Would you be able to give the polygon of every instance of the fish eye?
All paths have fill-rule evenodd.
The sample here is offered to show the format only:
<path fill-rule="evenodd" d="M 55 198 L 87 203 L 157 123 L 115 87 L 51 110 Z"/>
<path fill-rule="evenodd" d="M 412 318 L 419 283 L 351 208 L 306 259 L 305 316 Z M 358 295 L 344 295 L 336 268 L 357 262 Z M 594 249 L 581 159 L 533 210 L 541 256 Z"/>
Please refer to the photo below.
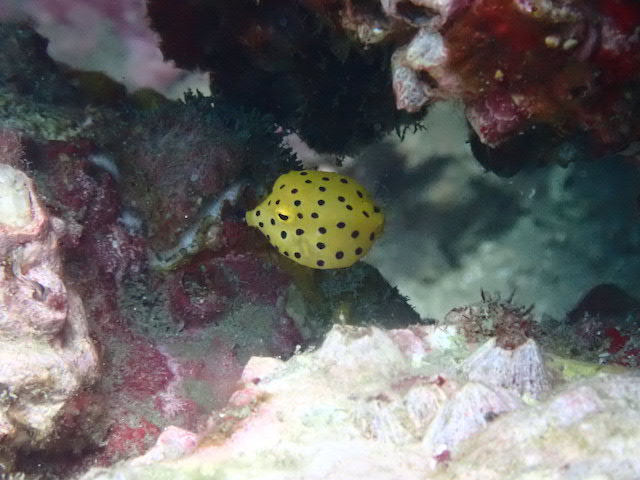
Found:
<path fill-rule="evenodd" d="M 292 216 L 290 212 L 289 212 L 285 209 L 280 208 L 276 210 L 276 214 L 279 219 L 283 222 L 284 222 L 288 223 L 292 221 Z"/>

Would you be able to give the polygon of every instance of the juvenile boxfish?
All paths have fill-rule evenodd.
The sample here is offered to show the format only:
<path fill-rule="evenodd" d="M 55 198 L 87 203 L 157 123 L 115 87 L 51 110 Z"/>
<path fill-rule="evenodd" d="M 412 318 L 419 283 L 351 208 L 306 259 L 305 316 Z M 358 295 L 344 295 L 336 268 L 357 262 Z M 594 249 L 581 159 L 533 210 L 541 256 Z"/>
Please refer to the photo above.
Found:
<path fill-rule="evenodd" d="M 349 267 L 368 252 L 376 238 L 383 233 L 384 216 L 370 194 L 354 179 L 337 173 L 307 170 L 290 172 L 279 177 L 276 181 L 271 192 L 260 205 L 245 214 L 248 225 L 258 228 L 278 251 L 295 262 L 311 268 L 328 269 Z"/>

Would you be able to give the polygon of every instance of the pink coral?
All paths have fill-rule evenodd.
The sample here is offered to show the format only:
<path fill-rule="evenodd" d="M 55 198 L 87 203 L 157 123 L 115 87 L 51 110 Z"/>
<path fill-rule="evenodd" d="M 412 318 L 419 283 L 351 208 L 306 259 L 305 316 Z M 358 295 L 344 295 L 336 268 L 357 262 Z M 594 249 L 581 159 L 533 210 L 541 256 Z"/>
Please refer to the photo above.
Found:
<path fill-rule="evenodd" d="M 162 91 L 169 90 L 173 84 L 185 77 L 186 73 L 164 59 L 157 45 L 157 38 L 147 25 L 145 2 L 141 0 L 100 0 L 89 2 L 78 0 L 29 0 L 17 2 L 3 2 L 0 6 L 0 19 L 27 17 L 51 40 L 49 50 L 54 58 L 79 68 L 96 69 L 96 65 L 100 65 L 109 70 L 113 77 L 123 82 L 131 89 L 149 87 Z M 101 47 L 108 43 L 116 46 L 114 52 Z"/>

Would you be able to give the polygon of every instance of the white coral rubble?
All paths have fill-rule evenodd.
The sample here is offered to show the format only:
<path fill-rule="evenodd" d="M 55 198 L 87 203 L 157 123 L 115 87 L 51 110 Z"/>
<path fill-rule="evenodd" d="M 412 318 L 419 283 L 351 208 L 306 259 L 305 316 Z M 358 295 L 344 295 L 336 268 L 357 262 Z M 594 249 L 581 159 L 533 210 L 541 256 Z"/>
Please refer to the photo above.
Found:
<path fill-rule="evenodd" d="M 640 376 L 628 374 L 608 374 L 569 383 L 549 373 L 540 350 L 532 340 L 506 353 L 490 341 L 470 355 L 453 326 L 418 326 L 407 329 L 387 331 L 376 328 L 335 326 L 319 350 L 298 354 L 286 362 L 268 358 L 251 358 L 242 375 L 243 386 L 233 395 L 227 408 L 213 414 L 207 431 L 201 435 L 198 445 L 178 459 L 166 454 L 152 463 L 135 460 L 110 469 L 89 471 L 84 480 L 106 479 L 171 478 L 279 480 L 424 479 L 585 478 L 589 475 L 616 473 L 615 479 L 639 478 L 640 466 L 635 445 L 640 443 L 640 431 L 630 428 L 622 412 L 634 407 L 633 418 L 640 416 Z M 597 438 L 603 450 L 593 457 Z M 583 429 L 588 438 L 584 445 L 578 433 Z M 164 446 L 173 442 L 163 437 Z"/>

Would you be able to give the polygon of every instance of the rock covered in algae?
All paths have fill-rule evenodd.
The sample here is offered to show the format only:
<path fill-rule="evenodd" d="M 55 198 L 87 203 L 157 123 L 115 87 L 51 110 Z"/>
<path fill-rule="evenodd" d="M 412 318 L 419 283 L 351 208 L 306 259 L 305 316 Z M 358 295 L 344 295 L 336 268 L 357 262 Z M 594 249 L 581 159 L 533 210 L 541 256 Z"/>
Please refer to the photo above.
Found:
<path fill-rule="evenodd" d="M 297 355 L 285 362 L 273 358 L 253 357 L 244 369 L 241 387 L 232 396 L 226 408 L 211 415 L 206 431 L 194 443 L 194 436 L 178 428 L 165 431 L 157 445 L 148 454 L 108 470 L 91 470 L 83 480 L 167 478 L 202 479 L 357 479 L 552 478 L 557 479 L 587 477 L 630 479 L 640 476 L 636 447 L 640 435 L 629 420 L 640 421 L 640 376 L 631 373 L 605 374 L 567 382 L 536 358 L 532 375 L 542 375 L 549 389 L 537 402 L 518 383 L 496 384 L 489 378 L 467 379 L 474 370 L 461 366 L 469 354 L 469 347 L 455 326 L 421 326 L 387 331 L 373 327 L 334 326 L 319 349 Z M 483 362 L 531 362 L 532 355 L 482 354 Z M 526 365 L 509 367 L 516 376 L 527 370 Z M 491 342 L 480 348 L 491 350 L 503 348 Z"/>
<path fill-rule="evenodd" d="M 98 370 L 98 359 L 96 351 L 90 340 L 83 305 L 77 294 L 67 289 L 62 277 L 62 267 L 58 241 L 64 226 L 61 220 L 49 216 L 39 201 L 32 182 L 22 171 L 0 162 L 0 257 L 2 261 L 0 272 L 0 471 L 10 470 L 15 451 L 52 448 L 65 422 L 72 423 L 75 416 L 84 414 L 72 406 L 74 395 L 96 378 Z M 76 444 L 67 437 L 69 447 Z"/>

